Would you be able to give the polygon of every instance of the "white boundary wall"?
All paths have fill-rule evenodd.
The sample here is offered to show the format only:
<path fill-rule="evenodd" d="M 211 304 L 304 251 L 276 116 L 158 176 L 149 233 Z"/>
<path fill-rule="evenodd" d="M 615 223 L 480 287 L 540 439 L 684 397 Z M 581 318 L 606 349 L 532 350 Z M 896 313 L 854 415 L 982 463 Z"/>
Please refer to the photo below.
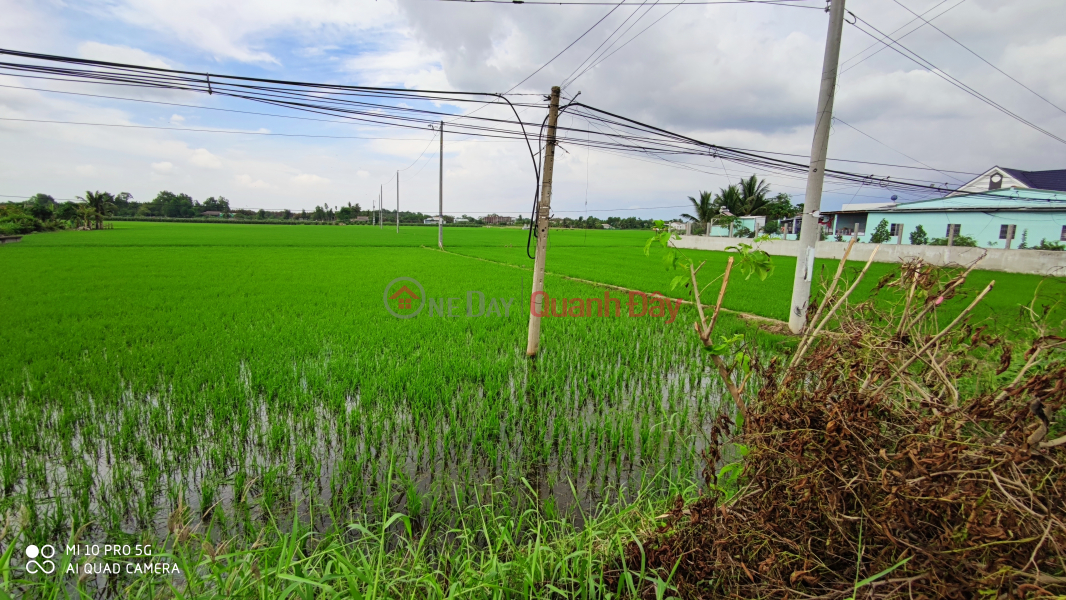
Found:
<path fill-rule="evenodd" d="M 921 258 L 924 262 L 939 266 L 950 264 L 967 265 L 978 259 L 982 254 L 988 253 L 978 265 L 978 269 L 1041 275 L 1066 276 L 1066 251 L 1051 251 L 939 246 L 897 244 L 893 242 L 883 243 L 875 258 L 875 262 L 898 263 L 915 258 Z M 682 236 L 680 240 L 672 240 L 677 248 L 717 251 L 721 251 L 740 242 L 751 243 L 752 239 L 697 236 Z M 798 241 L 773 240 L 761 243 L 759 247 L 771 255 L 796 257 L 799 247 Z M 848 242 L 823 241 L 817 243 L 816 258 L 841 260 Z M 856 243 L 848 260 L 867 261 L 876 244 Z"/>

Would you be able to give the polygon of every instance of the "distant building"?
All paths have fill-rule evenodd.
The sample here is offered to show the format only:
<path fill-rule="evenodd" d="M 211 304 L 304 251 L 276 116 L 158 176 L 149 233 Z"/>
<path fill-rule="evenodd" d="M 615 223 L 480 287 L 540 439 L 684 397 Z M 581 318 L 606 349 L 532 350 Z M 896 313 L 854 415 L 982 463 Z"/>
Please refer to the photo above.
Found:
<path fill-rule="evenodd" d="M 607 224 L 608 223 L 603 223 L 602 226 L 603 229 L 612 229 L 611 225 Z"/>
<path fill-rule="evenodd" d="M 440 223 L 442 218 L 438 217 L 429 217 L 424 220 L 424 224 L 433 224 L 435 225 Z"/>
<path fill-rule="evenodd" d="M 465 223 L 470 222 L 470 220 L 465 218 L 457 218 L 453 219 L 454 224 L 455 223 Z"/>
<path fill-rule="evenodd" d="M 206 217 L 219 217 L 223 214 L 219 211 L 203 211 L 201 214 Z"/>
<path fill-rule="evenodd" d="M 761 231 L 766 223 L 766 216 L 739 216 L 732 229 L 734 233 L 742 227 L 746 228 L 757 233 Z M 728 226 L 710 225 L 710 236 L 729 236 L 731 231 Z"/>
<path fill-rule="evenodd" d="M 497 225 L 509 225 L 514 222 L 514 218 L 509 216 L 502 216 L 494 214 L 489 214 L 491 215 L 486 216 L 481 219 L 484 223 L 488 224 Z"/>
<path fill-rule="evenodd" d="M 994 167 L 944 197 L 903 203 L 889 202 L 863 205 L 845 204 L 841 210 L 823 213 L 830 232 L 847 237 L 858 227 L 860 241 L 869 241 L 869 236 L 881 220 L 886 220 L 894 242 L 909 243 L 909 235 L 921 224 L 929 239 L 964 235 L 972 238 L 982 247 L 1017 248 L 1024 233 L 1029 246 L 1038 245 L 1042 239 L 1052 242 L 1066 241 L 1066 170 L 1034 171 Z"/>
<path fill-rule="evenodd" d="M 369 223 L 369 217 L 367 216 L 358 216 L 353 219 L 354 222 L 359 223 Z"/>

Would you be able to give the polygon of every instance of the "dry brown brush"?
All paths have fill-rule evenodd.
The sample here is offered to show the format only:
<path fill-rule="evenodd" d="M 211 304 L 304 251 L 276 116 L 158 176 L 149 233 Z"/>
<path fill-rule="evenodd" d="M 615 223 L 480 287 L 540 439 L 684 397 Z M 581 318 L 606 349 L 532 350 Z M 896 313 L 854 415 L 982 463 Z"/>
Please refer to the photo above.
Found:
<path fill-rule="evenodd" d="M 1016 598 L 1066 595 L 1066 435 L 1059 438 L 1066 386 L 1066 340 L 1052 333 L 1037 306 L 1029 306 L 1033 335 L 1007 339 L 992 326 L 968 323 L 969 308 L 950 321 L 941 316 L 949 302 L 972 308 L 993 286 L 979 293 L 963 286 L 968 270 L 954 274 L 914 262 L 877 284 L 896 300 L 847 304 L 849 290 L 828 285 L 824 300 L 811 311 L 811 335 L 802 340 L 789 366 L 772 361 L 756 369 L 762 386 L 747 407 L 742 432 L 721 416 L 719 445 L 706 452 L 711 474 L 719 467 L 722 448 L 741 444 L 748 449 L 738 487 L 731 493 L 717 486 L 693 504 L 677 503 L 654 533 L 626 548 L 624 559 L 630 569 L 647 568 L 684 598 L 761 597 L 788 598 Z M 656 587 L 649 583 L 639 594 L 655 598 Z"/>

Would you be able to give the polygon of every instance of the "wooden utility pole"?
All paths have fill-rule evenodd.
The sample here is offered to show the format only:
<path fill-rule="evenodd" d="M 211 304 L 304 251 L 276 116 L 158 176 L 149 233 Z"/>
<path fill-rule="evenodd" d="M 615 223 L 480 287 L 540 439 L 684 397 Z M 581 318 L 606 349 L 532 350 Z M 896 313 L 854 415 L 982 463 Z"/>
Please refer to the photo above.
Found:
<path fill-rule="evenodd" d="M 537 295 L 544 290 L 544 275 L 546 259 L 546 250 L 550 217 L 550 208 L 552 189 L 552 178 L 556 140 L 556 130 L 559 108 L 560 87 L 554 86 L 551 91 L 548 120 L 547 139 L 544 151 L 544 162 L 540 196 L 536 218 L 536 223 L 531 223 L 531 227 L 536 227 L 537 239 L 533 279 L 531 315 L 529 320 L 527 346 L 527 356 L 534 356 L 538 353 L 541 321 L 539 315 L 544 311 L 543 295 Z"/>
<path fill-rule="evenodd" d="M 438 246 L 443 251 L 443 169 L 444 123 L 442 119 L 440 123 L 440 128 L 439 132 L 440 136 L 439 165 L 439 199 Z"/>
<path fill-rule="evenodd" d="M 399 214 L 399 196 L 400 192 L 399 181 L 399 172 L 397 169 L 396 176 L 396 232 L 399 233 L 399 221 L 400 223 Z"/>
<path fill-rule="evenodd" d="M 816 244 L 820 238 L 819 216 L 835 91 L 837 78 L 842 31 L 845 13 L 845 0 L 832 0 L 829 10 L 830 14 L 814 133 L 799 240 L 799 246 L 789 318 L 789 328 L 795 335 L 804 330 L 815 263 Z"/>

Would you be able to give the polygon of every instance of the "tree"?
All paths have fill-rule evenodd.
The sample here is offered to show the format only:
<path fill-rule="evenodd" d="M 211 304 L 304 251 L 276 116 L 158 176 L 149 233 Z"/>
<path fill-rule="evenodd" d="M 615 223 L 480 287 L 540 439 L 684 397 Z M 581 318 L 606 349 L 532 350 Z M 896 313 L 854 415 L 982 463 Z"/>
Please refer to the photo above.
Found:
<path fill-rule="evenodd" d="M 95 221 L 96 229 L 100 229 L 105 216 L 113 213 L 115 207 L 114 202 L 114 196 L 107 192 L 95 192 L 87 191 L 84 197 L 77 197 L 92 209 L 92 217 Z M 88 228 L 88 223 L 85 224 Z"/>
<path fill-rule="evenodd" d="M 132 201 L 133 195 L 127 192 L 121 192 L 113 197 L 113 201 L 114 209 L 113 214 L 127 216 L 135 214 L 141 204 Z"/>
<path fill-rule="evenodd" d="M 693 205 L 695 214 L 689 214 L 685 213 L 681 215 L 682 217 L 701 224 L 706 229 L 709 223 L 713 222 L 719 215 L 719 209 L 716 205 L 715 199 L 712 198 L 712 193 L 708 191 L 699 191 L 699 200 L 690 196 L 688 198 Z M 595 217 L 590 217 L 590 221 Z"/>
<path fill-rule="evenodd" d="M 870 243 L 883 243 L 889 241 L 891 237 L 888 220 L 883 218 L 876 227 L 870 238 Z"/>
<path fill-rule="evenodd" d="M 735 216 L 742 216 L 746 215 L 745 208 L 740 190 L 737 185 L 731 185 L 725 188 L 721 188 L 714 198 L 714 202 L 718 213 L 721 214 L 721 208 L 724 208 Z"/>
<path fill-rule="evenodd" d="M 95 208 L 87 202 L 77 205 L 77 215 L 81 222 L 82 222 L 85 229 L 90 229 L 91 222 L 99 216 Z"/>
<path fill-rule="evenodd" d="M 69 222 L 72 226 L 76 226 L 75 222 L 78 217 L 77 209 L 78 205 L 71 201 L 67 201 L 58 206 L 56 213 L 57 218 Z"/>
<path fill-rule="evenodd" d="M 753 174 L 749 179 L 741 179 L 738 187 L 738 191 L 740 196 L 740 212 L 733 211 L 735 215 L 739 216 L 756 215 L 764 215 L 767 203 L 767 197 L 770 192 L 770 185 L 764 180 L 760 180 Z"/>
<path fill-rule="evenodd" d="M 206 211 L 217 211 L 221 213 L 226 213 L 231 212 L 230 206 L 228 200 L 221 196 L 217 197 L 219 198 L 211 197 L 207 198 L 202 205 L 202 209 Z"/>
<path fill-rule="evenodd" d="M 785 193 L 780 193 L 772 199 L 766 202 L 758 213 L 774 219 L 785 219 L 794 217 L 802 212 L 802 204 L 793 204 L 790 196 Z"/>
<path fill-rule="evenodd" d="M 928 236 L 923 226 L 919 224 L 909 235 L 909 240 L 912 245 L 923 245 L 928 244 Z"/>
<path fill-rule="evenodd" d="M 779 221 L 774 220 L 767 221 L 762 230 L 765 234 L 774 235 L 780 233 L 781 229 Z"/>
<path fill-rule="evenodd" d="M 39 193 L 33 196 L 24 203 L 26 211 L 34 217 L 42 221 L 48 221 L 54 218 L 55 199 L 48 195 Z"/>

